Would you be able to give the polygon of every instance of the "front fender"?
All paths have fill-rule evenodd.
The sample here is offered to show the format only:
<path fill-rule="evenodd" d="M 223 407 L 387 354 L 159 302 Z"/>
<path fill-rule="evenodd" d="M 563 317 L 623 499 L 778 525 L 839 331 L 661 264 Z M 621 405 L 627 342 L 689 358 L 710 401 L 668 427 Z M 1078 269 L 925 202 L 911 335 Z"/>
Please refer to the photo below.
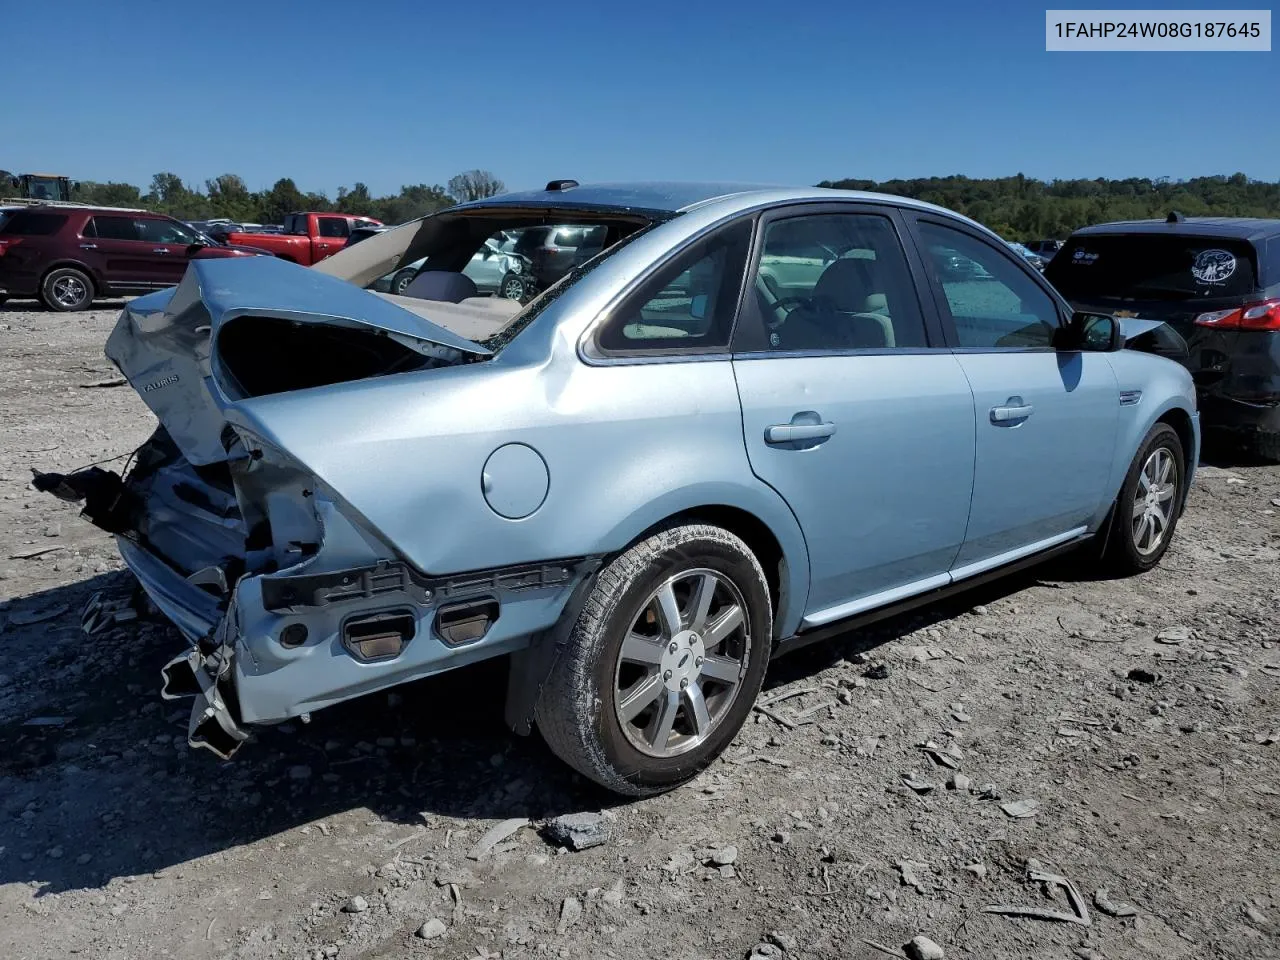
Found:
<path fill-rule="evenodd" d="M 1140 445 L 1153 426 L 1172 411 L 1178 411 L 1189 419 L 1193 441 L 1191 449 L 1184 451 L 1187 456 L 1187 481 L 1183 488 L 1189 489 L 1199 457 L 1200 432 L 1194 383 L 1189 372 L 1180 364 L 1160 356 L 1128 350 L 1120 350 L 1109 355 L 1118 383 L 1121 399 L 1121 413 L 1108 489 L 1112 491 L 1095 520 L 1095 527 L 1100 523 L 1118 494 Z"/>

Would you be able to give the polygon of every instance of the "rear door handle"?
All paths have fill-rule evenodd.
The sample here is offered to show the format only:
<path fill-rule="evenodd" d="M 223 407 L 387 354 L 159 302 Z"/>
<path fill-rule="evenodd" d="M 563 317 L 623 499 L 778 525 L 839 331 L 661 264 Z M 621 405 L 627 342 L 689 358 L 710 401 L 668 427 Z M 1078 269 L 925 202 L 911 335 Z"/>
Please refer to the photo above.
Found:
<path fill-rule="evenodd" d="M 166 248 L 155 248 L 152 252 L 156 254 L 168 254 L 171 252 Z"/>
<path fill-rule="evenodd" d="M 765 439 L 766 443 L 775 445 L 828 439 L 836 433 L 836 425 L 830 422 L 813 424 L 803 423 L 778 424 L 767 427 L 765 431 Z"/>
<path fill-rule="evenodd" d="M 990 409 L 990 419 L 992 423 L 1001 424 L 1020 422 L 1030 417 L 1034 411 L 1033 405 L 1024 402 L 1020 396 L 1009 397 L 1004 405 L 998 405 Z"/>
<path fill-rule="evenodd" d="M 98 249 L 98 245 L 91 243 L 83 243 L 79 245 L 81 249 L 86 250 L 94 250 Z"/>

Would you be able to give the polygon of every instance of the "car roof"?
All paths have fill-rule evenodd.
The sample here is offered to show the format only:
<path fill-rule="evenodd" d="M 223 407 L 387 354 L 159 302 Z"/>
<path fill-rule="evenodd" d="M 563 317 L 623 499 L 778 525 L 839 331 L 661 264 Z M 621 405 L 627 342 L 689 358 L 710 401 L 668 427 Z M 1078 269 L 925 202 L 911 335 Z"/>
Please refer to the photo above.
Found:
<path fill-rule="evenodd" d="M 1180 235 L 1256 241 L 1280 236 L 1280 219 L 1229 217 L 1190 217 L 1171 223 L 1164 220 L 1145 220 L 1123 221 L 1093 225 L 1076 230 L 1073 237 L 1131 234 Z"/>
<path fill-rule="evenodd" d="M 655 181 L 587 184 L 555 190 L 536 190 L 510 193 L 456 205 L 449 212 L 478 208 L 509 207 L 544 207 L 562 210 L 595 209 L 625 210 L 638 213 L 676 215 L 717 201 L 744 210 L 760 205 L 782 205 L 790 202 L 855 201 L 882 203 L 936 212 L 974 224 L 971 220 L 951 210 L 903 196 L 816 187 L 801 187 L 735 182 L 684 182 Z"/>

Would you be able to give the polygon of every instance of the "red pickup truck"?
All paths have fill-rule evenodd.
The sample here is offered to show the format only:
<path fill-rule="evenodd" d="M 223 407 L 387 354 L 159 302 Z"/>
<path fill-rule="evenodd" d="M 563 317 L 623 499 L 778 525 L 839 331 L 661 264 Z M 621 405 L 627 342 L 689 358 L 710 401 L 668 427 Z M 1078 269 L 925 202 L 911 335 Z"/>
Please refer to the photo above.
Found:
<path fill-rule="evenodd" d="M 284 232 L 279 234 L 232 232 L 225 234 L 224 241 L 229 244 L 250 246 L 268 251 L 278 257 L 309 266 L 341 250 L 353 228 L 381 225 L 380 221 L 365 217 L 344 214 L 311 212 L 290 214 L 285 217 Z"/>

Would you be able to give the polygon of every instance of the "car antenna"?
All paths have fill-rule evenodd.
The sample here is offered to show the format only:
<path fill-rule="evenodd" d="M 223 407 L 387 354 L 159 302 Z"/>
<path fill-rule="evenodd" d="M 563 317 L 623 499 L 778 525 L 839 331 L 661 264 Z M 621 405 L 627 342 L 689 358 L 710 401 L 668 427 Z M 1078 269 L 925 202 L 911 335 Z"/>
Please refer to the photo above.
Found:
<path fill-rule="evenodd" d="M 1185 218 L 1183 214 L 1175 210 L 1169 213 L 1165 222 L 1171 224 L 1184 222 Z"/>
<path fill-rule="evenodd" d="M 571 179 L 550 180 L 546 185 L 545 189 L 547 192 L 568 190 L 580 186 L 578 181 Z"/>

